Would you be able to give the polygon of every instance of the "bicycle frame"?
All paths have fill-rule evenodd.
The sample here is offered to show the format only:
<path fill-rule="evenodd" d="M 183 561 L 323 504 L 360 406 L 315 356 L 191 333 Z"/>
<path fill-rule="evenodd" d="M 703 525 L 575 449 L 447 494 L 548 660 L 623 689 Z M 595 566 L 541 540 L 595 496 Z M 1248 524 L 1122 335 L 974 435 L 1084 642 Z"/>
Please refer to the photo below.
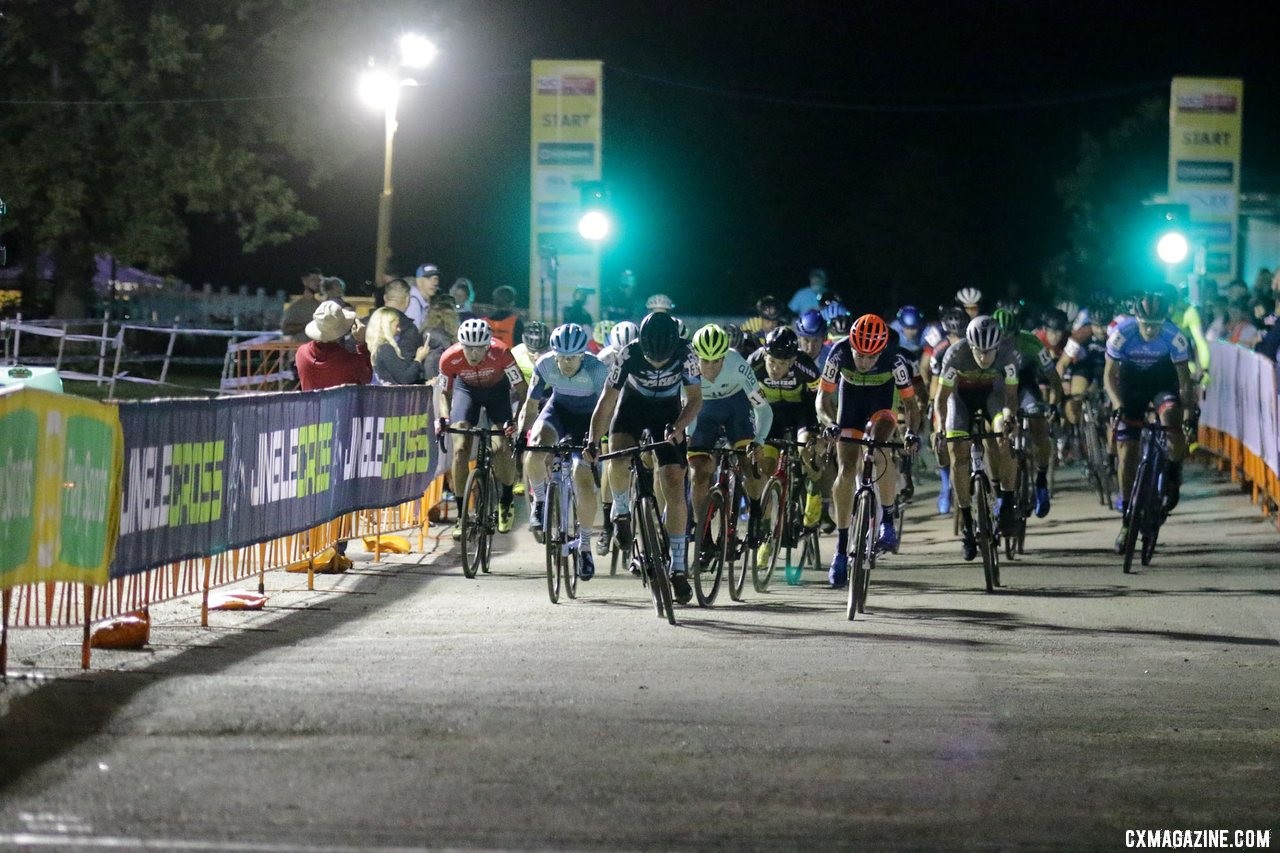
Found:
<path fill-rule="evenodd" d="M 561 582 L 569 599 L 576 599 L 580 542 L 575 485 L 573 475 L 573 463 L 584 448 L 565 440 L 551 446 L 532 446 L 524 448 L 527 452 L 543 452 L 552 454 L 543 514 L 548 594 L 553 604 L 558 602 Z M 554 517 L 555 525 L 545 523 L 549 517 Z"/>
<path fill-rule="evenodd" d="M 670 581 L 666 569 L 666 535 L 660 521 L 653 485 L 653 474 L 644 463 L 643 454 L 670 443 L 665 441 L 653 442 L 647 429 L 641 436 L 639 444 L 604 454 L 598 457 L 602 460 L 627 457 L 632 475 L 632 516 L 633 520 L 632 543 L 632 562 L 637 565 L 641 579 L 650 589 L 659 619 L 665 617 L 669 624 L 676 625 Z"/>
<path fill-rule="evenodd" d="M 948 442 L 970 441 L 970 503 L 971 513 L 976 528 L 975 533 L 983 561 L 984 579 L 987 592 L 993 592 L 995 588 L 1000 586 L 999 565 L 999 534 L 994 512 L 994 491 L 986 464 L 984 442 L 988 439 L 1000 440 L 1005 437 L 1003 433 L 979 430 L 966 435 L 946 438 Z"/>
<path fill-rule="evenodd" d="M 1140 438 L 1140 456 L 1125 516 L 1127 534 L 1124 546 L 1124 572 L 1130 574 L 1137 541 L 1140 537 L 1143 543 L 1138 551 L 1142 566 L 1148 566 L 1152 559 L 1165 514 L 1163 481 L 1168 459 L 1168 433 L 1171 429 L 1148 417 L 1144 421 Z"/>
<path fill-rule="evenodd" d="M 476 443 L 476 465 L 469 473 L 462 492 L 461 546 L 464 577 L 474 578 L 478 571 L 489 573 L 493 537 L 497 528 L 497 484 L 492 469 L 491 459 L 493 452 L 488 437 L 506 435 L 506 430 L 481 427 L 460 428 L 449 426 L 443 432 L 480 438 Z"/>
<path fill-rule="evenodd" d="M 846 615 L 852 621 L 858 613 L 865 613 L 865 604 L 869 589 L 870 572 L 874 567 L 877 552 L 876 539 L 877 535 L 876 522 L 880 509 L 880 504 L 875 473 L 875 450 L 901 450 L 904 443 L 893 441 L 879 441 L 868 438 L 843 438 L 844 442 L 862 445 L 864 449 L 853 505 L 853 526 L 850 532 L 851 553 L 853 568 L 849 581 Z M 891 459 L 880 477 L 897 475 L 896 459 Z"/>

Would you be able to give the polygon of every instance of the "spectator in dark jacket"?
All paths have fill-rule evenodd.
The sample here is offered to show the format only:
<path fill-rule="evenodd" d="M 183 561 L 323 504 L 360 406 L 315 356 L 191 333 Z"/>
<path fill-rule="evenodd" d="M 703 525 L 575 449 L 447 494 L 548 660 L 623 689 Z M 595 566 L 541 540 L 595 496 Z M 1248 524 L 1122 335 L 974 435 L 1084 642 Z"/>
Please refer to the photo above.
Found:
<path fill-rule="evenodd" d="M 320 303 L 315 310 L 312 321 L 306 325 L 305 332 L 311 340 L 299 348 L 296 355 L 296 369 L 302 390 L 314 390 L 349 384 L 369 384 L 372 378 L 372 368 L 368 350 L 365 345 L 365 327 L 357 321 L 355 312 L 345 309 L 333 301 Z M 354 351 L 347 350 L 341 341 L 350 333 L 356 344 Z"/>
<path fill-rule="evenodd" d="M 385 307 L 378 309 L 371 315 L 366 336 L 366 345 L 370 353 L 375 379 L 379 384 L 394 385 L 422 384 L 424 380 L 424 364 L 431 349 L 423 343 L 422 334 L 407 316 L 395 308 Z"/>

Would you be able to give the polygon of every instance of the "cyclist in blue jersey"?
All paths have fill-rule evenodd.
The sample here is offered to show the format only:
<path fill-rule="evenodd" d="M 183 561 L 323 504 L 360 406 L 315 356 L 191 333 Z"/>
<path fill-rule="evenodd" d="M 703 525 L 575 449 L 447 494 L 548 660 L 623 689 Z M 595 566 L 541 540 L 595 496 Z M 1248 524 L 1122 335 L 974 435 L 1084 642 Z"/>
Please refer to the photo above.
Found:
<path fill-rule="evenodd" d="M 914 356 L 919 357 L 923 346 L 922 332 L 924 324 L 923 314 L 913 305 L 904 305 L 899 310 L 890 326 L 898 335 L 898 343 L 901 348 Z"/>
<path fill-rule="evenodd" d="M 555 329 L 550 336 L 550 352 L 540 357 L 533 368 L 533 380 L 521 415 L 520 433 L 528 436 L 530 445 L 549 446 L 566 437 L 575 443 L 583 442 L 589 429 L 592 412 L 606 383 L 608 371 L 604 364 L 586 350 L 590 338 L 586 328 L 577 324 L 565 324 Z M 577 500 L 581 541 L 588 546 L 592 537 L 597 501 L 595 482 L 591 466 L 575 458 L 573 465 L 574 488 Z M 531 489 L 530 529 L 537 533 L 542 529 L 551 455 L 543 453 L 530 453 L 525 456 L 525 475 Z M 594 574 L 594 565 L 589 546 L 580 549 L 579 577 L 588 581 Z"/>
<path fill-rule="evenodd" d="M 621 351 L 594 411 L 584 458 L 593 463 L 599 452 L 599 441 L 607 433 L 610 453 L 635 446 L 642 432 L 648 429 L 655 439 L 671 442 L 655 450 L 659 469 L 656 481 L 666 505 L 665 524 L 671 544 L 671 580 L 676 599 L 685 604 L 692 596 L 686 565 L 686 539 L 687 511 L 685 498 L 686 432 L 702 408 L 701 383 L 698 361 L 687 342 L 680 338 L 676 320 L 668 312 L 654 311 L 642 321 L 638 339 Z M 612 466 L 608 473 L 614 498 L 611 512 L 620 540 L 630 540 L 629 474 L 626 466 Z"/>
<path fill-rule="evenodd" d="M 1184 412 L 1197 408 L 1197 392 L 1189 370 L 1190 348 L 1186 338 L 1168 318 L 1166 301 L 1158 293 L 1146 293 L 1135 302 L 1134 316 L 1120 322 L 1108 338 L 1104 374 L 1104 387 L 1118 418 L 1116 433 L 1120 492 L 1117 509 L 1124 513 L 1138 463 L 1137 441 L 1148 406 L 1153 405 L 1163 425 L 1168 428 L 1169 460 L 1165 475 L 1166 514 L 1178 504 L 1183 462 L 1187 451 L 1187 442 L 1182 430 Z M 1126 532 L 1123 528 L 1115 543 L 1117 552 L 1122 550 Z"/>
<path fill-rule="evenodd" d="M 832 345 L 827 339 L 828 325 L 826 320 L 818 310 L 812 310 L 804 313 L 795 320 L 793 326 L 795 334 L 797 338 L 799 351 L 812 360 L 815 366 L 819 365 L 825 361 L 826 355 Z"/>

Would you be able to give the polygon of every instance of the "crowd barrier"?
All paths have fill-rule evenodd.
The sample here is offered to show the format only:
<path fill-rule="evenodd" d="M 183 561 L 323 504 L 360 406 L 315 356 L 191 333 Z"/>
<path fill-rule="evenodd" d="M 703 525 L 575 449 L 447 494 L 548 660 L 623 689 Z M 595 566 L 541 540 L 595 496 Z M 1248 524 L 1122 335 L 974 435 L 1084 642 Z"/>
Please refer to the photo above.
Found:
<path fill-rule="evenodd" d="M 1202 403 L 1198 440 L 1202 448 L 1214 456 L 1220 470 L 1228 472 L 1232 480 L 1250 488 L 1253 502 L 1280 527 L 1280 422 L 1280 370 L 1276 362 L 1236 345 L 1216 342 L 1211 345 L 1211 380 Z"/>
<path fill-rule="evenodd" d="M 322 391 L 224 399 L 143 402 L 115 405 L 28 389 L 0 392 L 0 432 L 7 439 L 0 460 L 0 676 L 6 669 L 9 627 L 83 627 L 82 666 L 89 666 L 89 632 L 92 622 L 139 610 L 168 599 L 202 592 L 202 624 L 207 624 L 208 592 L 215 587 L 257 576 L 261 590 L 265 571 L 306 561 L 310 589 L 317 555 L 342 539 L 372 536 L 375 555 L 383 534 L 417 528 L 419 551 L 424 548 L 430 509 L 440 502 L 443 486 L 432 427 L 431 392 L 423 386 L 346 387 Z"/>

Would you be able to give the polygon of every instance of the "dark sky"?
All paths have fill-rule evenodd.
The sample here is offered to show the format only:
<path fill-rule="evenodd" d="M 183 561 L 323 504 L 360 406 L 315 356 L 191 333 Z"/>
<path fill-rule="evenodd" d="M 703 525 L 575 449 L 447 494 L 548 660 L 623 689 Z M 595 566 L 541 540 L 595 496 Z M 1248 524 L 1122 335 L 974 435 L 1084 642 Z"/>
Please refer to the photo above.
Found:
<path fill-rule="evenodd" d="M 1066 247 L 1066 221 L 1053 184 L 1075 166 L 1082 131 L 1103 132 L 1132 111 L 1142 97 L 1165 94 L 1173 75 L 1236 76 L 1245 78 L 1244 189 L 1280 191 L 1280 48 L 1261 6 L 1226 3 L 879 2 L 512 2 L 398 6 L 395 18 L 405 29 L 436 24 L 441 54 L 426 86 L 403 99 L 396 151 L 393 244 L 402 271 L 428 259 L 442 265 L 446 280 L 468 274 L 484 296 L 497 284 L 528 282 L 528 62 L 534 58 L 597 58 L 605 61 L 604 166 L 624 228 L 603 259 L 606 277 L 633 267 L 644 291 L 666 290 L 692 311 L 740 307 L 766 292 L 790 294 L 813 265 L 825 266 L 837 288 L 885 304 L 908 299 L 930 305 L 963 283 L 999 293 L 1013 280 L 1034 292 L 1044 260 Z M 382 117 L 364 112 L 353 96 L 345 125 L 356 154 L 334 180 L 303 197 L 322 222 L 321 231 L 281 248 L 243 257 L 227 233 L 202 228 L 183 276 L 191 280 L 296 288 L 298 271 L 317 264 L 355 285 L 370 277 L 382 159 Z M 383 14 L 351 41 L 391 41 L 390 17 Z"/>

